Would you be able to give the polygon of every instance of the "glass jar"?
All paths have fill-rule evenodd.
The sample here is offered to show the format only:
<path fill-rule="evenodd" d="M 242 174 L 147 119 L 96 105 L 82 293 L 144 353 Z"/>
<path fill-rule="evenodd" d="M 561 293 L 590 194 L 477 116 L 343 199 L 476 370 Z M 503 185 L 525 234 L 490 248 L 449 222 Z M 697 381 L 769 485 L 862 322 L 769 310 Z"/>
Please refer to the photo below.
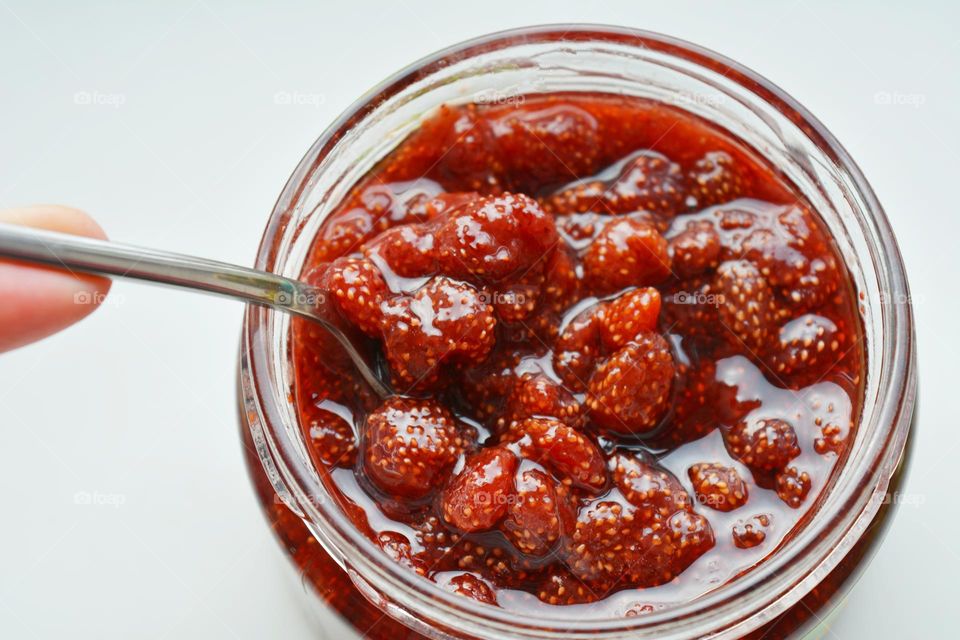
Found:
<path fill-rule="evenodd" d="M 534 92 L 585 91 L 634 95 L 677 105 L 720 126 L 779 169 L 818 210 L 834 236 L 858 290 L 864 325 L 867 368 L 862 416 L 847 460 L 813 509 L 806 525 L 754 570 L 692 602 L 639 617 L 572 620 L 506 612 L 448 592 L 390 560 L 356 528 L 333 501 L 308 457 L 292 400 L 289 317 L 263 308 L 247 308 L 240 355 L 241 423 L 251 474 L 268 518 L 299 569 L 312 598 L 325 601 L 367 637 L 498 638 L 727 638 L 813 635 L 849 588 L 883 535 L 902 469 L 916 398 L 915 339 L 908 287 L 901 258 L 884 212 L 857 166 L 825 127 L 783 91 L 739 64 L 699 47 L 654 33 L 612 27 L 561 25 L 521 29 L 490 35 L 443 50 L 401 71 L 361 98 L 319 137 L 291 176 L 271 215 L 257 256 L 257 268 L 297 277 L 320 224 L 359 179 L 442 103 L 505 101 Z"/>

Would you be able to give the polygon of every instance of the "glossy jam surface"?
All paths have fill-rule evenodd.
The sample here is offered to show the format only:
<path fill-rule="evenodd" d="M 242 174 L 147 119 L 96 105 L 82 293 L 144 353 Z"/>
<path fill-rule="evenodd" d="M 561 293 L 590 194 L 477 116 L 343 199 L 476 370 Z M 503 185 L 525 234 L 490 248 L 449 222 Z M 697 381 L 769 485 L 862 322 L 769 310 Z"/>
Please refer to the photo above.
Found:
<path fill-rule="evenodd" d="M 351 519 L 392 559 L 455 593 L 510 609 L 633 616 L 692 599 L 746 572 L 774 551 L 803 520 L 841 462 L 859 414 L 863 349 L 852 286 L 829 234 L 810 207 L 774 172 L 731 138 L 677 109 L 618 96 L 534 95 L 510 105 L 443 107 L 387 157 L 322 224 L 303 276 L 326 289 L 343 321 L 362 336 L 399 395 L 382 402 L 372 395 L 323 331 L 297 319 L 292 340 L 297 406 L 311 454 L 324 480 Z"/>

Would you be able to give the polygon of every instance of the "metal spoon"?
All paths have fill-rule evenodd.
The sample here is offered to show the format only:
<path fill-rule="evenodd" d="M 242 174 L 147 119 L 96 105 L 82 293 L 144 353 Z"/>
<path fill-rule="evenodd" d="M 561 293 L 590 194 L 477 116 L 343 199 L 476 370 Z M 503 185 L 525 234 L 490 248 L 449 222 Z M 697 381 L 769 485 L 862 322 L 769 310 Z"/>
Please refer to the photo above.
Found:
<path fill-rule="evenodd" d="M 90 274 L 137 279 L 235 298 L 289 313 L 318 322 L 340 343 L 363 378 L 382 399 L 393 394 L 389 385 L 379 378 L 350 335 L 338 324 L 326 291 L 299 281 L 267 272 L 196 257 L 83 237 L 0 223 L 0 256 L 7 257 Z"/>

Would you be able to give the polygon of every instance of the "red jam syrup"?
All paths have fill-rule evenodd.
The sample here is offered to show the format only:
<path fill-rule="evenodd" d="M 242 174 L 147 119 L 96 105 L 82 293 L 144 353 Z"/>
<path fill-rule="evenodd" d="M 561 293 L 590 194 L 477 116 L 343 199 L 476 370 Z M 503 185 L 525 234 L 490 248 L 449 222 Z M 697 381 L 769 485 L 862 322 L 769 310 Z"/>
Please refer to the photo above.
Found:
<path fill-rule="evenodd" d="M 582 615 L 635 615 L 690 601 L 762 563 L 800 524 L 841 462 L 859 415 L 863 353 L 853 287 L 824 223 L 783 178 L 730 136 L 685 112 L 661 104 L 601 94 L 548 94 L 508 105 L 443 107 L 365 177 L 321 226 L 303 276 L 328 290 L 342 319 L 361 333 L 398 395 L 381 402 L 360 380 L 323 330 L 295 319 L 292 345 L 297 406 L 308 447 L 322 478 L 359 529 L 396 562 L 451 591 L 506 609 Z"/>

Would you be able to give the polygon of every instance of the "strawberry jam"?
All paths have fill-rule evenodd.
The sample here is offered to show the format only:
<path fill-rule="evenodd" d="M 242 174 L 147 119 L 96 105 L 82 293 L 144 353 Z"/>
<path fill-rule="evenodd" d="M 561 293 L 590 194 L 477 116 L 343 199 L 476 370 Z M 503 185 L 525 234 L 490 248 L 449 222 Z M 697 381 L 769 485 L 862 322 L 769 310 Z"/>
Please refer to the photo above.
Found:
<path fill-rule="evenodd" d="M 302 277 L 327 289 L 336 310 L 355 328 L 397 394 L 382 401 L 367 388 L 322 329 L 295 319 L 292 343 L 297 406 L 309 450 L 321 477 L 358 528 L 395 561 L 450 591 L 505 609 L 595 609 L 599 615 L 632 615 L 691 600 L 751 569 L 778 548 L 804 520 L 842 462 L 859 416 L 863 350 L 853 288 L 835 244 L 816 213 L 780 174 L 727 134 L 681 110 L 636 99 L 600 94 L 548 94 L 505 105 L 444 106 L 385 158 L 323 222 Z"/>

